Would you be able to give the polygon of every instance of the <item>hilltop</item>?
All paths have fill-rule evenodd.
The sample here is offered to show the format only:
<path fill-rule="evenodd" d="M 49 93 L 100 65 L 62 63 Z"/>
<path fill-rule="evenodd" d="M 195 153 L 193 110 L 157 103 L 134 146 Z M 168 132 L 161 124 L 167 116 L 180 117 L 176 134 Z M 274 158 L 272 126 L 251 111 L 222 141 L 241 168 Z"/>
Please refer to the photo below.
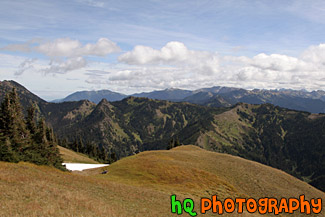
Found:
<path fill-rule="evenodd" d="M 26 163 L 15 164 L 0 162 L 0 178 L 1 182 L 0 189 L 2 193 L 0 197 L 2 205 L 0 212 L 1 216 L 120 216 L 172 216 L 170 209 L 170 194 L 176 194 L 178 199 L 191 198 L 195 201 L 195 210 L 199 212 L 199 199 L 204 196 L 209 197 L 215 194 L 221 199 L 228 197 L 234 198 L 238 196 L 259 198 L 263 196 L 281 198 L 297 197 L 301 194 L 305 194 L 307 198 L 325 198 L 324 193 L 301 181 L 279 170 L 254 162 L 230 155 L 211 152 L 192 146 L 181 146 L 167 151 L 149 151 L 125 158 L 107 167 L 108 173 L 104 175 L 99 173 L 104 169 L 97 169 L 76 173 L 64 172 L 44 166 L 38 166 Z M 245 213 L 241 216 L 247 217 L 259 215 Z M 205 216 L 216 216 L 209 211 Z M 305 216 L 296 212 L 294 216 Z M 189 216 L 187 213 L 181 216 Z"/>

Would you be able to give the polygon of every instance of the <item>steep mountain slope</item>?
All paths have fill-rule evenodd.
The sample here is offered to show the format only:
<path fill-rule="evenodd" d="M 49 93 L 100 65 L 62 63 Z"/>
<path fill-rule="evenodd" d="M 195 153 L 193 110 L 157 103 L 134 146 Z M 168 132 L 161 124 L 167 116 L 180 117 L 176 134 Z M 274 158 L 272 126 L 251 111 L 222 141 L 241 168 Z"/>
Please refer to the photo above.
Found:
<path fill-rule="evenodd" d="M 0 81 L 0 101 L 1 103 L 4 98 L 6 93 L 10 92 L 14 87 L 19 96 L 21 104 L 23 108 L 27 108 L 33 105 L 37 105 L 41 107 L 42 107 L 42 105 L 46 104 L 46 101 L 44 100 L 32 93 L 23 86 L 18 83 L 14 81 L 8 81 L 4 80 L 6 81 Z"/>
<path fill-rule="evenodd" d="M 63 99 L 53 101 L 59 103 L 59 102 L 76 101 L 84 100 L 88 100 L 97 104 L 98 103 L 103 99 L 105 99 L 108 101 L 118 101 L 123 99 L 128 96 L 108 90 L 101 90 L 97 91 L 81 91 L 73 93 L 69 95 Z"/>
<path fill-rule="evenodd" d="M 121 101 L 115 102 L 110 102 L 103 100 L 87 115 L 79 122 L 64 120 L 66 124 L 62 125 L 58 128 L 54 127 L 57 131 L 61 138 L 65 137 L 72 141 L 76 136 L 82 138 L 83 142 L 99 145 L 103 147 L 111 152 L 115 152 L 120 158 L 128 155 L 137 153 L 140 151 L 158 149 L 165 149 L 169 141 L 185 128 L 205 121 L 211 120 L 214 114 L 218 114 L 224 110 L 205 107 L 194 105 L 187 103 L 174 103 L 167 101 L 162 101 L 143 98 L 129 97 Z"/>
<path fill-rule="evenodd" d="M 62 131 L 63 131 L 67 128 L 66 127 L 71 125 L 72 124 L 77 124 L 85 118 L 93 111 L 96 106 L 96 104 L 86 100 L 82 100 L 82 101 L 71 102 L 53 103 L 47 103 L 42 106 L 42 115 L 44 116 L 48 123 L 50 123 L 54 130 L 60 135 Z"/>
<path fill-rule="evenodd" d="M 314 185 L 325 191 L 325 185 L 319 183 L 325 183 L 324 175 L 325 161 L 325 136 L 325 115 L 318 115 L 305 112 L 300 112 L 277 107 L 270 104 L 256 105 L 240 104 L 234 108 L 215 117 L 213 129 L 200 135 L 197 141 L 199 145 L 207 149 L 216 151 L 229 153 L 260 162 L 281 169 Z"/>
<path fill-rule="evenodd" d="M 2 101 L 6 93 L 10 92 L 14 88 L 15 88 L 20 100 L 24 113 L 29 108 L 33 106 L 36 108 L 36 114 L 38 117 L 43 116 L 47 119 L 47 121 L 52 123 L 56 127 L 58 128 L 57 124 L 58 125 L 64 124 L 64 119 L 76 120 L 76 118 L 80 118 L 80 116 L 89 114 L 88 110 L 90 110 L 94 108 L 96 104 L 88 101 L 78 101 L 58 103 L 51 103 L 47 102 L 34 94 L 24 87 L 18 83 L 14 81 L 0 81 L 0 102 Z"/>
<path fill-rule="evenodd" d="M 217 194 L 218 199 L 223 200 L 228 197 L 234 199 L 238 197 L 251 198 L 274 197 L 278 199 L 292 197 L 297 198 L 303 193 L 309 201 L 312 198 L 325 198 L 325 194 L 309 185 L 281 171 L 250 161 L 238 157 L 206 151 L 194 146 L 183 146 L 167 151 L 154 151 L 144 152 L 137 155 L 125 158 L 107 167 L 108 173 L 104 175 L 100 174 L 103 169 L 95 169 L 77 173 L 61 172 L 52 168 L 24 163 L 14 164 L 0 162 L 0 195 L 1 203 L 0 216 L 120 216 L 174 216 L 171 212 L 170 196 L 175 193 L 179 201 L 189 197 L 195 201 L 194 211 L 200 216 L 217 216 L 210 211 L 205 214 L 200 214 L 200 197 L 210 197 Z M 260 216 L 257 212 L 249 214 L 244 207 L 242 217 Z M 294 216 L 307 216 L 295 210 Z M 223 216 L 237 216 L 237 212 L 230 214 L 223 214 Z M 281 214 L 276 216 L 293 216 L 291 214 Z M 321 216 L 323 212 L 319 215 L 312 214 L 308 216 Z M 182 216 L 190 216 L 184 211 Z M 267 214 L 263 216 L 275 216 L 274 214 Z M 325 207 L 323 202 L 323 211 Z"/>

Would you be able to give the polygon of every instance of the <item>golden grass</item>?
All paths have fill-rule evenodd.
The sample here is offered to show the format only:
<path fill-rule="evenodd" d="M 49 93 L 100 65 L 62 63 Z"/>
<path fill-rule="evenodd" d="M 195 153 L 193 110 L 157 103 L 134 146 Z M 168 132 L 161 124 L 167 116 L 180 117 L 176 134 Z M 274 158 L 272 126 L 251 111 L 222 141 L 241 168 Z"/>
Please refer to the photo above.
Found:
<path fill-rule="evenodd" d="M 98 162 L 94 160 L 83 154 L 75 152 L 66 148 L 59 146 L 58 146 L 60 153 L 64 161 L 64 162 L 69 163 L 83 163 L 94 164 L 98 164 Z"/>
<path fill-rule="evenodd" d="M 37 166 L 26 163 L 13 164 L 0 162 L 0 199 L 1 203 L 0 216 L 103 216 L 160 216 L 163 207 L 163 203 L 167 204 L 168 195 L 148 189 L 144 189 L 137 187 L 106 181 L 91 177 L 83 176 L 67 172 L 62 172 L 52 168 Z M 151 207 L 155 208 L 147 214 L 147 210 Z M 151 206 L 151 201 L 157 202 Z"/>
<path fill-rule="evenodd" d="M 62 172 L 45 166 L 38 166 L 27 163 L 16 164 L 0 162 L 0 216 L 119 216 L 150 216 L 154 217 L 167 216 L 178 216 L 170 213 L 170 194 L 176 194 L 178 200 L 188 197 L 195 200 L 195 211 L 199 212 L 199 200 L 202 196 L 209 197 L 215 194 L 221 199 L 228 197 L 234 198 L 239 196 L 259 198 L 267 196 L 282 197 L 297 197 L 304 193 L 307 198 L 325 198 L 324 193 L 299 180 L 278 170 L 250 161 L 224 154 L 220 154 L 206 151 L 194 146 L 182 146 L 168 151 L 150 151 L 126 158 L 114 163 L 107 168 L 109 172 L 104 175 L 100 174 L 101 168 L 89 170 L 79 173 Z M 243 213 L 240 217 L 259 216 L 258 214 Z M 209 212 L 203 216 L 219 216 Z M 237 212 L 222 216 L 238 216 Z M 294 216 L 304 216 L 295 212 Z M 181 216 L 190 216 L 185 213 Z"/>
<path fill-rule="evenodd" d="M 207 151 L 195 146 L 181 146 L 168 151 L 150 151 L 141 153 L 135 156 L 125 158 L 115 163 L 108 167 L 108 175 L 102 176 L 109 180 L 136 186 L 141 186 L 157 190 L 171 194 L 174 193 L 192 198 L 209 197 L 215 194 L 222 200 L 228 197 L 234 198 L 241 196 L 247 198 L 275 197 L 279 199 L 283 198 L 298 197 L 302 194 L 306 194 L 306 198 L 324 198 L 325 194 L 304 182 L 297 179 L 279 170 L 251 161 L 234 156 Z M 299 214 L 294 215 L 299 217 Z"/>

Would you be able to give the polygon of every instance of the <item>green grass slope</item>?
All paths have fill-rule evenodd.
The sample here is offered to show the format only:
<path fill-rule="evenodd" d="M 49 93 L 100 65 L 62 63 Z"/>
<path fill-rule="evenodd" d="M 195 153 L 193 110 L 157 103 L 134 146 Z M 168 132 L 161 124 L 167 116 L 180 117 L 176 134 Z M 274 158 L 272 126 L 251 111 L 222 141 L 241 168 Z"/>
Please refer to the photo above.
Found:
<path fill-rule="evenodd" d="M 220 200 L 229 197 L 234 198 L 239 196 L 259 198 L 263 197 L 290 198 L 305 194 L 307 199 L 314 198 L 325 198 L 325 194 L 311 186 L 279 170 L 257 163 L 237 157 L 224 154 L 220 154 L 204 150 L 194 146 L 182 146 L 168 151 L 147 151 L 118 161 L 107 167 L 108 173 L 104 175 L 100 174 L 103 169 L 88 170 L 80 173 L 62 172 L 52 168 L 24 163 L 15 164 L 0 162 L 0 199 L 1 203 L 0 216 L 146 216 L 178 216 L 170 213 L 170 194 L 177 194 L 177 199 L 192 198 L 195 202 L 195 211 L 199 212 L 199 197 L 209 197 L 216 194 Z M 257 213 L 253 214 L 243 213 L 242 217 L 259 216 Z M 218 215 L 209 212 L 204 216 L 214 216 Z M 239 216 L 236 212 L 235 213 L 222 216 Z M 295 212 L 294 216 L 305 216 Z M 190 216 L 185 213 L 181 216 Z"/>

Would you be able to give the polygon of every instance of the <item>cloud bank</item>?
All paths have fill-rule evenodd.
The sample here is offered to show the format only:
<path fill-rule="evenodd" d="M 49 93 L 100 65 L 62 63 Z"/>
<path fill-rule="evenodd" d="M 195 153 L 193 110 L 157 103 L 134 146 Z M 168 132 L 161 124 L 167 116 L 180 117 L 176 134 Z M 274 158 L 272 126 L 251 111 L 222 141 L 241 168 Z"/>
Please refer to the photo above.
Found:
<path fill-rule="evenodd" d="M 218 85 L 248 88 L 264 88 L 271 89 L 276 88 L 311 89 L 323 89 L 325 85 L 325 44 L 311 46 L 304 50 L 300 55 L 292 56 L 277 53 L 273 54 L 259 53 L 252 57 L 244 56 L 223 56 L 216 52 L 189 49 L 184 43 L 176 41 L 169 42 L 158 50 L 148 46 L 139 45 L 117 57 L 117 61 L 105 60 L 107 55 L 121 51 L 120 46 L 106 38 L 101 38 L 95 43 L 82 44 L 80 41 L 67 38 L 61 38 L 51 41 L 42 41 L 36 40 L 27 42 L 23 44 L 15 44 L 7 46 L 1 50 L 16 51 L 27 53 L 35 52 L 43 55 L 49 59 L 49 64 L 40 64 L 36 58 L 28 58 L 19 65 L 14 75 L 19 76 L 29 70 L 39 70 L 46 74 L 65 74 L 71 71 L 78 70 L 89 78 L 84 81 L 89 85 L 107 87 L 116 91 L 123 91 L 128 93 L 173 87 L 192 89 Z M 88 63 L 87 57 L 102 57 L 99 62 Z"/>
<path fill-rule="evenodd" d="M 119 82 L 124 85 L 135 86 L 143 83 L 143 80 L 147 81 L 147 86 L 182 87 L 186 88 L 219 85 L 234 86 L 248 88 L 266 88 L 323 89 L 325 85 L 325 44 L 321 44 L 317 46 L 311 46 L 308 48 L 297 57 L 280 54 L 269 54 L 261 53 L 252 57 L 242 56 L 221 56 L 216 52 L 212 52 L 193 50 L 188 49 L 182 42 L 169 42 L 159 50 L 145 46 L 137 46 L 132 50 L 125 53 L 118 58 L 121 63 L 138 67 L 137 70 L 127 71 L 127 77 L 125 71 L 121 72 L 117 72 L 107 79 L 115 84 Z M 137 75 L 141 74 L 141 79 Z"/>
<path fill-rule="evenodd" d="M 101 38 L 95 43 L 90 43 L 83 45 L 79 40 L 75 40 L 68 38 L 59 38 L 53 41 L 49 41 L 35 40 L 29 41 L 23 44 L 12 44 L 5 47 L 0 50 L 15 52 L 31 53 L 32 52 L 44 55 L 51 60 L 47 67 L 42 68 L 44 73 L 58 73 L 60 74 L 79 69 L 83 68 L 87 66 L 87 62 L 86 58 L 90 56 L 104 57 L 105 56 L 112 53 L 120 52 L 121 50 L 115 43 L 106 38 Z M 32 62 L 29 58 L 21 63 L 18 70 L 14 75 L 20 75 L 29 69 L 33 68 L 32 63 L 36 61 L 35 57 Z"/>
<path fill-rule="evenodd" d="M 106 38 L 101 38 L 94 44 L 89 43 L 83 46 L 80 41 L 67 38 L 60 38 L 53 41 L 43 43 L 38 46 L 34 47 L 34 50 L 43 54 L 50 57 L 70 57 L 93 56 L 105 56 L 111 53 L 118 52 L 120 51 L 120 48 L 113 42 Z"/>

